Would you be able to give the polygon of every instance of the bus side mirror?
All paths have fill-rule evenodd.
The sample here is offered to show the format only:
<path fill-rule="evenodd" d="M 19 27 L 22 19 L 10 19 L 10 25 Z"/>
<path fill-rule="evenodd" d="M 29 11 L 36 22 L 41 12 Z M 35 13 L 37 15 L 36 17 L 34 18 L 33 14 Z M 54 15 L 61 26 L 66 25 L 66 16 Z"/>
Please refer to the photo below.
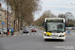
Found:
<path fill-rule="evenodd" d="M 46 29 L 43 30 L 46 31 Z"/>
<path fill-rule="evenodd" d="M 66 30 L 67 24 L 65 22 L 65 32 Z"/>
<path fill-rule="evenodd" d="M 65 22 L 65 27 L 67 27 L 67 24 Z"/>
<path fill-rule="evenodd" d="M 44 31 L 48 30 L 47 29 L 47 24 L 48 23 L 44 22 Z"/>

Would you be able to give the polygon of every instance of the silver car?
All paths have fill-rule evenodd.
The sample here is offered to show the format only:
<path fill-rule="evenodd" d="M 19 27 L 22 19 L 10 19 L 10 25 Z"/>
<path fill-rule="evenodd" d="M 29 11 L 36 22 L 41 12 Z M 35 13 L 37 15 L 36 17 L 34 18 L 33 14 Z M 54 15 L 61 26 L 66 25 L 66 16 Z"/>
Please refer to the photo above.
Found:
<path fill-rule="evenodd" d="M 7 29 L 5 28 L 4 27 L 2 32 L 2 28 L 0 28 L 0 34 L 5 33 L 3 34 L 7 34 Z"/>

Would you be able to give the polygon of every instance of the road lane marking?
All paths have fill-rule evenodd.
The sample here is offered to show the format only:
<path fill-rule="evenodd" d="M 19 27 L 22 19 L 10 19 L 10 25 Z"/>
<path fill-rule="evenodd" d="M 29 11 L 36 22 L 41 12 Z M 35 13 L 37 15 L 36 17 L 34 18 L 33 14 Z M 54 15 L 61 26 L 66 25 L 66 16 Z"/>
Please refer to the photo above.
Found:
<path fill-rule="evenodd" d="M 32 30 L 29 30 L 29 35 L 31 31 Z"/>
<path fill-rule="evenodd" d="M 18 35 L 13 35 L 16 36 Z"/>
<path fill-rule="evenodd" d="M 7 35 L 2 35 L 5 36 Z"/>
<path fill-rule="evenodd" d="M 33 35 L 32 33 L 31 35 Z"/>
<path fill-rule="evenodd" d="M 20 34 L 19 36 L 21 36 Z"/>
<path fill-rule="evenodd" d="M 24 37 L 26 34 L 23 34 Z"/>
<path fill-rule="evenodd" d="M 40 33 L 39 35 L 41 35 Z"/>
<path fill-rule="evenodd" d="M 26 34 L 29 35 L 31 34 Z"/>
<path fill-rule="evenodd" d="M 39 36 L 40 35 L 42 34 L 38 32 Z"/>
<path fill-rule="evenodd" d="M 36 33 L 35 35 L 37 35 Z"/>

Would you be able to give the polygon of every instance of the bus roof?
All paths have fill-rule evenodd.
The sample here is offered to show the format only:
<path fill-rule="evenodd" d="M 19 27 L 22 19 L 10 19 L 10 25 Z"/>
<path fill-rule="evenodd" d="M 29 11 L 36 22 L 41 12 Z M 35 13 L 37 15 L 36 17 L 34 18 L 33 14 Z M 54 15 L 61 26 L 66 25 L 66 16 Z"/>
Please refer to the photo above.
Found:
<path fill-rule="evenodd" d="M 45 23 L 46 21 L 46 20 L 51 19 L 49 20 L 58 19 L 63 19 L 65 23 L 65 18 L 45 18 Z"/>

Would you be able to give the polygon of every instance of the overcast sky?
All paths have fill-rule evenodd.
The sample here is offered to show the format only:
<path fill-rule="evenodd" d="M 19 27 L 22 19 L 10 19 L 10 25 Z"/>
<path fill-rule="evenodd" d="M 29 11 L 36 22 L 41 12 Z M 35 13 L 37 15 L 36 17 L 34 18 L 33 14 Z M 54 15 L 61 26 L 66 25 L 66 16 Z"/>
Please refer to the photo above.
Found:
<path fill-rule="evenodd" d="M 35 19 L 35 20 L 39 18 L 42 14 L 43 12 L 47 10 L 51 10 L 53 14 L 57 15 L 60 14 L 65 14 L 67 12 L 71 12 L 75 17 L 75 5 L 74 6 L 75 3 L 75 1 L 75 0 L 41 0 L 42 4 L 41 2 L 42 10 L 38 13 L 37 13 L 34 15 Z M 3 2 L 2 6 L 5 10 L 6 8 L 6 6 Z M 74 3 L 73 5 L 70 3 Z"/>
<path fill-rule="evenodd" d="M 61 13 L 65 14 L 67 12 L 71 12 L 75 17 L 75 5 L 74 5 L 70 3 L 75 3 L 75 0 L 40 0 L 44 3 L 41 4 L 42 8 L 42 12 L 41 10 L 38 15 L 36 12 L 35 16 L 35 20 L 41 16 L 43 12 L 47 10 L 51 10 L 53 14 L 58 15 L 59 14 L 63 14 Z"/>

